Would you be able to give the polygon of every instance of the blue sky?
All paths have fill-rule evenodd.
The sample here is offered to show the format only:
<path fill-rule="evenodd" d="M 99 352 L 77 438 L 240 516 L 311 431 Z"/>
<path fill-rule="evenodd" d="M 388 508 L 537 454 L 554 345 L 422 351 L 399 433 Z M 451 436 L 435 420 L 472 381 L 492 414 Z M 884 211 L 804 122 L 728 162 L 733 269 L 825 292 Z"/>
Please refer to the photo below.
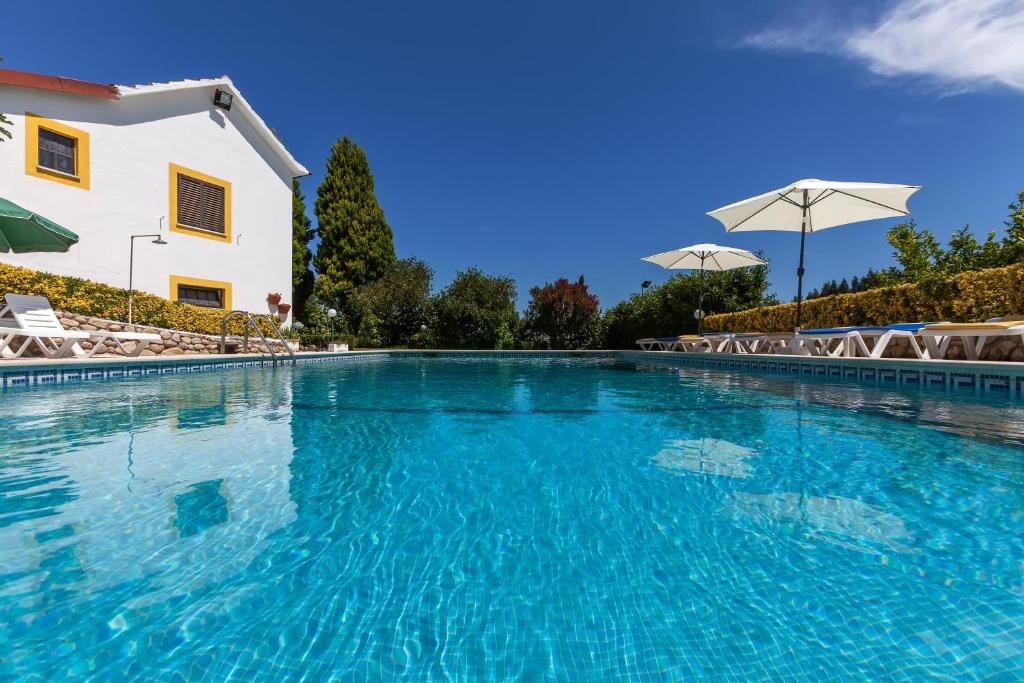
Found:
<path fill-rule="evenodd" d="M 704 240 L 765 251 L 772 261 L 774 290 L 786 300 L 794 293 L 798 235 L 772 232 L 727 234 L 704 212 L 804 177 L 923 184 L 910 205 L 915 218 L 942 237 L 967 222 L 979 233 L 1001 227 L 1009 203 L 1024 184 L 1024 42 L 1016 39 L 1024 22 L 1024 0 L 896 0 L 864 3 L 759 3 L 450 2 L 334 3 L 297 6 L 251 3 L 50 3 L 61 20 L 47 23 L 42 41 L 37 7 L 15 4 L 4 8 L 3 67 L 130 85 L 227 74 L 313 175 L 301 181 L 311 206 L 331 142 L 346 133 L 366 148 L 399 256 L 416 255 L 436 268 L 438 288 L 468 265 L 516 277 L 522 302 L 533 284 L 584 274 L 606 307 L 631 294 L 645 278 L 660 282 L 670 274 L 639 259 L 646 255 Z M 891 263 L 884 233 L 895 221 L 878 221 L 825 231 L 808 238 L 808 286 Z"/>

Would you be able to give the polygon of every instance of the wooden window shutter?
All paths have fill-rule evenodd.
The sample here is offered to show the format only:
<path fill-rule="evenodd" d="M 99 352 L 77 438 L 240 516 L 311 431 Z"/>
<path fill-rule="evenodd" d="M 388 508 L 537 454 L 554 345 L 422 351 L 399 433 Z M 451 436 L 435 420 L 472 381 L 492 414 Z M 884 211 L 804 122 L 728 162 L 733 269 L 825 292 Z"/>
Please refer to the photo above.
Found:
<path fill-rule="evenodd" d="M 223 234 L 225 234 L 225 188 L 204 182 L 203 187 L 203 229 Z"/>
<path fill-rule="evenodd" d="M 177 177 L 178 215 L 177 223 L 184 226 L 225 235 L 225 193 L 224 188 L 178 172 Z"/>
<path fill-rule="evenodd" d="M 178 204 L 177 223 L 189 227 L 202 229 L 202 188 L 201 181 L 178 172 L 177 179 L 177 194 Z"/>

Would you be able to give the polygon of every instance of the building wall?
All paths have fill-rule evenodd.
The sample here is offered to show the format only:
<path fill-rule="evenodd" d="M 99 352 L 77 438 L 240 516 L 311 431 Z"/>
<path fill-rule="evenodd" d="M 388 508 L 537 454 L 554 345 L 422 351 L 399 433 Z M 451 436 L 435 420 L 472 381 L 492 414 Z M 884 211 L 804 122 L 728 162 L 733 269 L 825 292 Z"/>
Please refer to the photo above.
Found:
<path fill-rule="evenodd" d="M 0 254 L 0 259 L 29 268 L 90 279 L 121 287 L 128 286 L 129 234 L 162 232 L 168 246 L 152 245 L 149 240 L 136 240 L 134 288 L 171 298 L 171 277 L 230 283 L 232 307 L 258 311 L 265 310 L 267 292 L 281 292 L 283 302 L 291 302 L 291 176 L 289 170 L 244 121 L 237 110 L 226 112 L 212 107 L 213 88 L 140 95 L 113 101 L 9 86 L 0 86 L 2 109 L 12 122 L 13 140 L 0 143 L 0 195 L 77 233 L 81 241 L 64 254 Z M 230 243 L 170 230 L 165 218 L 160 229 L 160 218 L 170 216 L 170 163 L 231 182 Z M 25 161 L 26 131 L 25 111 L 86 131 L 89 136 L 89 189 L 28 174 Z"/>

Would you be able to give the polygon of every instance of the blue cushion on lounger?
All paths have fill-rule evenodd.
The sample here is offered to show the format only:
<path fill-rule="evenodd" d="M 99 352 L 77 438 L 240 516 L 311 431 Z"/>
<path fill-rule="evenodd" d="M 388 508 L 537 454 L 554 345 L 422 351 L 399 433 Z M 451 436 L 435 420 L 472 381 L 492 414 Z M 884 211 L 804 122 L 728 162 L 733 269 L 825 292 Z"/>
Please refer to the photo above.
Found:
<path fill-rule="evenodd" d="M 918 323 L 900 323 L 887 326 L 886 329 L 916 332 L 924 328 L 924 327 L 936 323 L 928 322 L 920 322 Z"/>
<path fill-rule="evenodd" d="M 800 330 L 799 334 L 841 334 L 853 331 L 868 331 L 886 329 L 879 327 L 869 327 L 865 326 L 861 327 L 854 327 L 821 328 L 810 329 L 804 330 Z"/>
<path fill-rule="evenodd" d="M 893 330 L 900 331 L 916 332 L 928 325 L 934 323 L 923 322 L 921 323 L 901 323 L 884 326 L 859 326 L 802 330 L 801 329 L 800 334 L 841 334 L 854 331 L 860 332 L 883 331 Z"/>

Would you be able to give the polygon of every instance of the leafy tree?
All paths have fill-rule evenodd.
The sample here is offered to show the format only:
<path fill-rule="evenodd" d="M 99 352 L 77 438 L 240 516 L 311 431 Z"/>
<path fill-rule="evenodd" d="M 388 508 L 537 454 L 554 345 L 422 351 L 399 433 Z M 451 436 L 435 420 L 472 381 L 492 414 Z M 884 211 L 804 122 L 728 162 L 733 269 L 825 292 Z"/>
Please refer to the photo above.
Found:
<path fill-rule="evenodd" d="M 576 283 L 570 283 L 565 277 L 531 290 L 531 299 L 524 317 L 523 326 L 524 340 L 552 349 L 582 349 L 593 348 L 600 343 L 600 326 L 599 303 L 597 297 L 589 292 L 582 275 Z"/>
<path fill-rule="evenodd" d="M 891 284 L 891 279 L 890 275 L 884 272 L 876 271 L 870 267 L 865 276 L 861 278 L 859 291 L 864 291 L 881 287 Z"/>
<path fill-rule="evenodd" d="M 306 320 L 305 305 L 313 291 L 314 277 L 310 267 L 312 256 L 309 246 L 314 234 L 311 222 L 306 214 L 305 200 L 299 184 L 298 179 L 293 179 L 292 186 L 293 191 L 292 206 L 292 291 L 294 314 L 293 319 Z"/>
<path fill-rule="evenodd" d="M 895 226 L 888 231 L 886 238 L 894 250 L 893 256 L 899 264 L 898 279 L 907 282 L 917 282 L 925 279 L 934 274 L 937 262 L 941 255 L 942 250 L 937 240 L 931 232 L 926 229 L 918 229 L 915 221 L 911 220 Z"/>
<path fill-rule="evenodd" d="M 516 283 L 512 278 L 486 275 L 476 267 L 459 272 L 449 286 L 432 299 L 430 306 L 431 329 L 435 343 L 443 348 L 500 349 L 511 348 L 514 343 L 514 335 L 519 322 L 516 307 Z"/>
<path fill-rule="evenodd" d="M 424 323 L 433 275 L 432 269 L 421 260 L 411 257 L 394 262 L 380 278 L 359 288 L 349 298 L 349 306 L 360 320 L 359 337 L 363 345 L 370 345 L 367 340 L 387 346 L 408 345 L 410 339 Z"/>
<path fill-rule="evenodd" d="M 314 294 L 308 298 L 305 304 L 305 317 L 302 323 L 307 327 L 318 332 L 327 332 L 329 328 L 329 320 L 326 312 L 328 307 Z"/>
<path fill-rule="evenodd" d="M 1008 206 L 1010 213 L 1004 224 L 1007 234 L 1002 243 L 1002 249 L 1005 255 L 1005 260 L 1009 263 L 1015 263 L 1024 262 L 1024 190 L 1017 194 L 1017 199 Z"/>
<path fill-rule="evenodd" d="M 605 311 L 602 323 L 603 347 L 616 349 L 633 348 L 636 338 L 673 335 L 696 332 L 696 320 L 693 316 L 700 288 L 700 275 L 696 272 L 675 275 L 664 283 L 634 295 Z M 703 310 L 708 314 L 730 312 L 778 303 L 774 296 L 767 295 L 769 265 L 719 272 L 705 273 Z"/>
<path fill-rule="evenodd" d="M 347 305 L 349 296 L 357 289 L 381 277 L 395 260 L 392 231 L 374 194 L 374 182 L 364 150 L 346 136 L 333 145 L 323 180 L 318 188 L 315 209 L 318 222 L 317 232 L 320 241 L 313 261 L 318 274 L 314 290 L 322 301 L 351 315 L 352 311 Z"/>

